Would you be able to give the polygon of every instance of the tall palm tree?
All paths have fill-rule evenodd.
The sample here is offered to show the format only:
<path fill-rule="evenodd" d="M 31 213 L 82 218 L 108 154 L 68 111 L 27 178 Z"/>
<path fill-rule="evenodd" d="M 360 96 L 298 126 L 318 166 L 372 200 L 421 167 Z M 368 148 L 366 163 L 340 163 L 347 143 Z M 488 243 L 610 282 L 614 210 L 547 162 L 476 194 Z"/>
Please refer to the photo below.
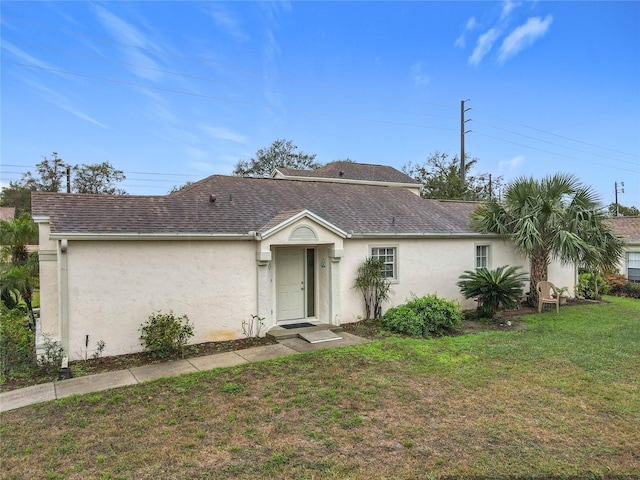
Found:
<path fill-rule="evenodd" d="M 558 260 L 564 264 L 578 264 L 598 270 L 612 268 L 617 264 L 623 252 L 623 241 L 612 232 L 598 198 L 591 188 L 582 184 L 575 176 L 568 174 L 554 174 L 539 180 L 529 177 L 520 177 L 508 185 L 502 202 L 491 200 L 482 204 L 473 214 L 471 224 L 476 231 L 483 233 L 495 233 L 505 236 L 516 249 L 529 257 L 531 288 L 530 301 L 537 305 L 537 294 L 534 289 L 538 282 L 547 280 L 547 269 L 551 260 Z"/>

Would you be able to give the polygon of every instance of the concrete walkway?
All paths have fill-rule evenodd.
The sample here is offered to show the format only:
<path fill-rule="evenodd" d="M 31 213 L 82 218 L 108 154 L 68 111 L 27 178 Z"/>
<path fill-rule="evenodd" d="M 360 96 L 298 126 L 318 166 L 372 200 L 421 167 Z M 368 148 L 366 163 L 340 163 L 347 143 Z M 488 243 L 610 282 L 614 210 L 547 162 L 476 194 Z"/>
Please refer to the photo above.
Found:
<path fill-rule="evenodd" d="M 6 392 L 0 394 L 0 413 L 26 406 L 79 394 L 101 391 L 173 376 L 260 361 L 323 349 L 340 347 L 368 342 L 366 339 L 344 332 L 340 332 L 341 340 L 312 344 L 298 338 L 281 339 L 277 344 L 230 352 L 166 362 L 99 374 L 80 377 L 42 384 Z"/>

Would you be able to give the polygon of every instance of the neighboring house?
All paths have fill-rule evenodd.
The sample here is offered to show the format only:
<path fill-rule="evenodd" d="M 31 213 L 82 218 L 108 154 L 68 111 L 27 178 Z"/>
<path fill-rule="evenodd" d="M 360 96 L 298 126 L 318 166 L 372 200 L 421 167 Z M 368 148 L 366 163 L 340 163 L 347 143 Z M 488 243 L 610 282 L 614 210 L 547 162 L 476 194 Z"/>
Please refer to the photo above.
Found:
<path fill-rule="evenodd" d="M 624 257 L 621 261 L 619 272 L 623 274 L 629 281 L 640 283 L 640 217 L 615 217 L 610 219 L 614 232 L 621 236 L 625 243 L 625 253 Z"/>
<path fill-rule="evenodd" d="M 5 221 L 13 220 L 15 216 L 15 207 L 0 207 L 0 220 L 7 220 Z"/>
<path fill-rule="evenodd" d="M 91 346 L 101 339 L 106 343 L 106 356 L 141 351 L 139 326 L 156 310 L 187 314 L 195 326 L 194 343 L 242 338 L 242 321 L 256 314 L 265 319 L 263 332 L 276 325 L 303 319 L 335 324 L 358 321 L 365 311 L 360 293 L 352 287 L 358 266 L 369 256 L 383 258 L 392 287 L 392 299 L 384 308 L 403 303 L 412 295 L 434 294 L 459 301 L 464 308 L 474 308 L 473 301 L 463 299 L 455 282 L 463 271 L 482 266 L 518 265 L 528 269 L 528 262 L 498 236 L 477 234 L 469 228 L 469 217 L 477 203 L 421 199 L 418 182 L 390 167 L 343 162 L 336 162 L 311 173 L 278 168 L 272 178 L 246 178 L 214 175 L 167 196 L 111 196 L 37 192 L 32 197 L 33 213 L 40 230 L 41 331 L 61 340 L 71 359 L 83 357 L 87 335 Z M 575 285 L 576 269 L 552 264 L 548 276 L 557 285 Z"/>

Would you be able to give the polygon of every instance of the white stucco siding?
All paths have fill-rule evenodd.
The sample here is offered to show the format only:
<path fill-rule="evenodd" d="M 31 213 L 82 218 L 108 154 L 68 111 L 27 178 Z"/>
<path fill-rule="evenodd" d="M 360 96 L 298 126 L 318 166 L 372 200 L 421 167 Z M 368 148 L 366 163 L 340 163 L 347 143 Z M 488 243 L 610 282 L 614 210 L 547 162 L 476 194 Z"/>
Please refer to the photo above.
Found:
<path fill-rule="evenodd" d="M 460 275 L 466 270 L 473 270 L 476 266 L 476 245 L 489 245 L 489 268 L 493 269 L 505 265 L 522 267 L 522 271 L 529 272 L 528 259 L 514 251 L 507 243 L 500 239 L 489 237 L 474 237 L 472 238 L 396 239 L 369 239 L 345 240 L 344 247 L 345 251 L 342 268 L 342 308 L 340 321 L 344 323 L 356 321 L 364 315 L 364 306 L 360 292 L 352 288 L 358 266 L 371 253 L 371 247 L 390 246 L 397 248 L 398 278 L 392 285 L 391 301 L 384 304 L 383 311 L 389 308 L 403 303 L 414 294 L 419 296 L 435 293 L 440 297 L 458 301 L 462 309 L 471 309 L 477 305 L 472 300 L 464 299 L 456 285 Z M 575 282 L 575 268 L 571 266 L 563 266 L 554 261 L 549 269 L 549 279 L 559 286 L 569 286 L 571 290 Z M 527 282 L 525 292 L 529 287 Z"/>
<path fill-rule="evenodd" d="M 103 340 L 106 344 L 105 355 L 118 355 L 142 350 L 139 328 L 153 312 L 173 310 L 176 315 L 186 314 L 194 324 L 195 335 L 192 339 L 192 343 L 239 338 L 243 337 L 241 322 L 256 311 L 256 271 L 255 246 L 252 242 L 236 241 L 145 241 L 93 242 L 71 241 L 68 248 L 69 346 L 70 358 L 83 358 L 85 348 L 85 335 L 89 335 L 89 357 L 95 348 L 96 341 Z"/>

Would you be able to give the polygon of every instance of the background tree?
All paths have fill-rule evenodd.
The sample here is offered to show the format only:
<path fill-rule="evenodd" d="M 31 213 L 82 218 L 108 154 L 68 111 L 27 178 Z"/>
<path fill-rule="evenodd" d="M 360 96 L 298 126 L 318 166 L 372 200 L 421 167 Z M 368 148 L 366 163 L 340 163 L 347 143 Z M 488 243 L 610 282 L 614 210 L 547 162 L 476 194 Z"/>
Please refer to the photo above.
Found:
<path fill-rule="evenodd" d="M 36 253 L 29 253 L 28 245 L 37 243 L 38 229 L 28 213 L 23 213 L 18 219 L 0 221 L 0 245 L 2 245 L 0 252 L 0 297 L 5 305 L 9 309 L 15 308 L 21 297 L 27 308 L 32 328 L 36 327 L 32 304 L 33 292 L 38 283 L 38 258 Z"/>
<path fill-rule="evenodd" d="M 58 157 L 57 152 L 52 153 L 53 158 L 49 159 L 43 156 L 44 160 L 36 165 L 36 175 L 32 175 L 31 171 L 27 171 L 18 183 L 32 191 L 57 192 L 62 191 L 63 187 L 66 182 L 66 170 L 68 166 L 62 159 Z"/>
<path fill-rule="evenodd" d="M 614 217 L 619 216 L 625 217 L 632 216 L 640 216 L 640 211 L 636 206 L 627 207 L 620 204 L 617 205 L 617 209 L 615 203 L 611 203 L 608 207 L 608 211 L 610 216 Z"/>
<path fill-rule="evenodd" d="M 126 178 L 123 171 L 116 169 L 106 161 L 102 163 L 89 165 L 85 164 L 73 167 L 74 176 L 73 174 L 72 191 L 76 193 L 104 194 L 113 195 L 127 194 L 124 190 L 117 187 L 115 184 L 124 181 Z"/>
<path fill-rule="evenodd" d="M 402 167 L 402 171 L 419 182 L 423 185 L 422 194 L 423 198 L 458 200 L 485 200 L 491 198 L 502 186 L 502 176 L 491 177 L 491 185 L 489 185 L 489 174 L 472 175 L 472 169 L 478 162 L 477 158 L 467 160 L 465 164 L 465 181 L 462 180 L 460 173 L 460 162 L 458 157 L 449 158 L 449 154 L 436 151 L 427 158 L 423 164 L 413 164 L 409 162 Z"/>
<path fill-rule="evenodd" d="M 476 209 L 471 219 L 472 228 L 481 233 L 496 233 L 506 237 L 516 249 L 529 257 L 530 265 L 530 303 L 537 306 L 537 295 L 535 288 L 538 282 L 547 280 L 548 266 L 553 258 L 565 264 L 577 263 L 592 269 L 605 269 L 615 267 L 623 252 L 623 242 L 613 232 L 599 203 L 598 198 L 591 188 L 583 185 L 574 175 L 556 174 L 539 180 L 523 177 L 517 179 L 507 186 L 503 201 L 489 200 Z"/>
<path fill-rule="evenodd" d="M 0 206 L 8 207 L 7 206 L 15 207 L 15 218 L 19 217 L 23 213 L 31 213 L 31 189 L 16 182 L 10 181 L 8 187 L 3 187 L 0 191 Z"/>
<path fill-rule="evenodd" d="M 127 194 L 123 189 L 118 188 L 115 184 L 124 181 L 126 178 L 123 171 L 115 169 L 110 163 L 106 162 L 99 164 L 87 164 L 72 166 L 67 165 L 54 151 L 51 159 L 44 157 L 44 160 L 36 165 L 35 174 L 28 170 L 18 182 L 9 182 L 9 187 L 3 187 L 0 193 L 0 206 L 14 206 L 16 210 L 16 217 L 25 212 L 31 213 L 31 192 L 36 191 L 57 192 L 66 191 L 66 171 L 69 166 L 73 178 L 71 192 L 76 193 Z"/>
<path fill-rule="evenodd" d="M 292 141 L 284 139 L 276 139 L 269 147 L 260 149 L 256 153 L 255 157 L 249 160 L 239 160 L 236 165 L 233 171 L 233 175 L 247 177 L 267 177 L 271 175 L 276 167 L 282 167 L 296 169 L 303 169 L 307 170 L 319 168 L 322 164 L 315 162 L 316 154 L 307 154 L 299 150 L 298 148 Z"/>

